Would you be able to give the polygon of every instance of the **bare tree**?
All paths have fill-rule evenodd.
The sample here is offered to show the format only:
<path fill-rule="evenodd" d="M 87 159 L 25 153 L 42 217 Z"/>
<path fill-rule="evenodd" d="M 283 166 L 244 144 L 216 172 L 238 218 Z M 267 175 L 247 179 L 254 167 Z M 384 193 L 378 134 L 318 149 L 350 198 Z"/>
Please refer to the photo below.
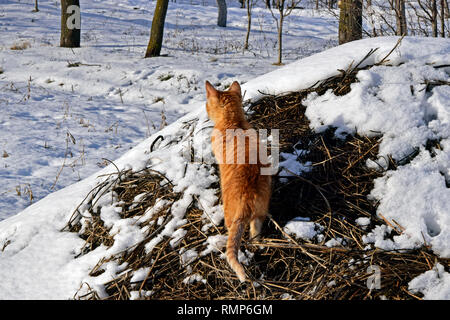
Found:
<path fill-rule="evenodd" d="M 244 45 L 244 50 L 248 50 L 249 42 L 249 38 L 251 30 L 251 18 L 252 20 L 251 11 L 254 4 L 255 0 L 245 0 L 246 7 L 247 11 L 247 30 Z M 270 1 L 269 4 L 270 6 Z"/>
<path fill-rule="evenodd" d="M 439 1 L 440 10 L 440 14 L 438 14 L 438 2 L 435 0 L 417 0 L 417 7 L 410 3 L 410 6 L 413 10 L 417 18 L 417 26 L 424 35 L 429 36 L 429 30 L 431 27 L 431 36 L 436 37 L 438 36 L 438 16 L 440 16 L 440 30 L 441 36 L 445 36 L 445 29 L 448 28 L 448 4 L 447 0 Z"/>
<path fill-rule="evenodd" d="M 162 45 L 164 29 L 165 20 L 169 2 L 169 0 L 157 0 L 152 22 L 151 33 L 150 38 L 145 55 L 145 58 L 152 57 L 160 56 Z"/>
<path fill-rule="evenodd" d="M 217 25 L 220 27 L 226 27 L 227 19 L 227 9 L 226 0 L 215 0 L 217 1 L 218 9 L 218 18 Z"/>
<path fill-rule="evenodd" d="M 436 0 L 431 0 L 431 11 L 432 19 L 431 23 L 432 29 L 432 35 L 433 37 L 437 37 L 438 36 L 438 32 L 437 9 L 437 5 Z"/>
<path fill-rule="evenodd" d="M 437 37 L 437 11 L 436 0 L 431 0 L 431 33 L 433 37 Z"/>
<path fill-rule="evenodd" d="M 364 19 L 368 22 L 367 25 L 373 30 L 362 30 L 370 36 L 398 35 L 427 36 L 450 36 L 450 31 L 448 11 L 448 0 L 375 0 L 371 0 L 372 6 L 369 6 L 367 0 L 364 4 Z"/>
<path fill-rule="evenodd" d="M 395 0 L 395 5 L 396 23 L 397 27 L 396 31 L 396 35 L 400 36 L 407 35 L 407 25 L 406 21 L 405 4 L 405 0 Z"/>
<path fill-rule="evenodd" d="M 445 27 L 446 11 L 445 13 L 446 5 L 446 0 L 441 0 L 440 3 L 441 10 L 440 11 L 440 33 L 441 37 L 445 37 Z M 448 18 L 448 5 L 447 7 L 447 20 Z"/>
<path fill-rule="evenodd" d="M 450 15 L 449 10 L 448 0 L 443 0 L 443 7 L 444 7 L 443 9 L 445 13 L 444 15 L 445 19 L 449 19 Z"/>
<path fill-rule="evenodd" d="M 61 29 L 60 46 L 63 47 L 72 47 L 70 48 L 80 47 L 81 23 L 81 17 L 79 0 L 61 0 Z"/>
<path fill-rule="evenodd" d="M 334 8 L 338 0 L 307 0 L 303 3 L 307 2 L 307 6 L 311 6 L 314 5 L 315 10 L 320 10 L 318 9 L 325 8 L 330 9 Z"/>
<path fill-rule="evenodd" d="M 362 0 L 341 0 L 340 3 L 339 30 L 339 44 L 343 44 L 347 42 L 362 39 Z"/>
<path fill-rule="evenodd" d="M 286 0 L 277 0 L 275 4 L 270 9 L 272 16 L 276 22 L 278 34 L 278 56 L 277 60 L 276 65 L 282 65 L 282 42 L 283 26 L 284 20 L 287 16 L 291 14 L 293 9 L 299 4 L 301 0 L 291 0 L 291 6 L 287 6 Z M 278 19 L 273 10 L 278 10 Z"/>

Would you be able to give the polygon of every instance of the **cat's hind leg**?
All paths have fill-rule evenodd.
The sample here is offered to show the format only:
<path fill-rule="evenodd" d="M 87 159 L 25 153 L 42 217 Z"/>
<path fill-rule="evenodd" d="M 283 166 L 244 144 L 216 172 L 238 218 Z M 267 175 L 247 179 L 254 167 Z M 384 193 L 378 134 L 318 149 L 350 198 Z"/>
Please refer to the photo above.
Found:
<path fill-rule="evenodd" d="M 250 221 L 250 239 L 253 240 L 259 240 L 260 235 L 262 227 L 265 217 L 257 217 Z"/>

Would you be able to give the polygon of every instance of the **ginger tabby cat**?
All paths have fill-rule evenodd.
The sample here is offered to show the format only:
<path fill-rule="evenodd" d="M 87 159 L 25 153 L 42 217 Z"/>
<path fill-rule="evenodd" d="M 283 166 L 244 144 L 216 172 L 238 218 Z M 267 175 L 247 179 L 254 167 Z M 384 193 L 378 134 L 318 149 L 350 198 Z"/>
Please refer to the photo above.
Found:
<path fill-rule="evenodd" d="M 237 258 L 242 236 L 246 226 L 250 224 L 250 238 L 258 237 L 264 220 L 268 212 L 269 203 L 271 192 L 271 175 L 261 175 L 261 167 L 268 167 L 268 159 L 260 159 L 258 151 L 260 147 L 258 136 L 253 135 L 254 139 L 247 139 L 254 130 L 250 126 L 245 117 L 242 105 L 242 98 L 240 85 L 235 81 L 230 87 L 228 91 L 220 91 L 216 89 L 206 80 L 206 92 L 207 100 L 206 107 L 209 118 L 214 122 L 214 130 L 211 138 L 212 144 L 212 150 L 219 164 L 221 190 L 223 203 L 225 224 L 228 231 L 226 250 L 227 261 L 242 283 L 246 278 L 244 269 Z M 238 138 L 244 138 L 244 146 L 236 144 Z M 243 155 L 246 161 L 234 161 Z M 255 156 L 252 162 L 251 157 L 252 152 Z M 232 136 L 226 133 L 232 132 Z"/>

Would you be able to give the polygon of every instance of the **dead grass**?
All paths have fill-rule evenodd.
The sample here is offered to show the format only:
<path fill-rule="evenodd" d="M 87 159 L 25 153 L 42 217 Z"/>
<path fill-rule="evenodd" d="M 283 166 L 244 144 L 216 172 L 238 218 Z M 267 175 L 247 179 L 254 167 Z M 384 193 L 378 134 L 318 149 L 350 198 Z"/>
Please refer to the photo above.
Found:
<path fill-rule="evenodd" d="M 127 271 L 105 284 L 107 299 L 129 299 L 132 291 L 138 292 L 142 298 L 159 299 L 279 299 L 288 295 L 295 299 L 420 299 L 420 295 L 415 295 L 408 291 L 408 282 L 418 275 L 432 268 L 437 261 L 449 269 L 449 259 L 439 258 L 425 246 L 416 250 L 386 251 L 367 246 L 362 239 L 367 232 L 354 221 L 359 217 L 371 218 L 369 228 L 383 224 L 392 224 L 392 235 L 402 233 L 401 226 L 376 215 L 377 204 L 368 200 L 367 195 L 373 187 L 373 180 L 382 175 L 383 171 L 366 168 L 366 159 L 376 159 L 380 137 L 348 136 L 346 140 L 335 139 L 332 129 L 319 134 L 310 129 L 302 101 L 311 91 L 321 94 L 330 89 L 337 94 L 346 94 L 351 90 L 350 84 L 357 81 L 358 64 L 335 77 L 326 80 L 308 89 L 280 96 L 267 96 L 249 106 L 250 122 L 257 128 L 280 129 L 280 152 L 291 152 L 296 148 L 310 151 L 300 160 L 312 162 L 313 171 L 301 176 L 292 175 L 284 181 L 275 175 L 270 210 L 271 216 L 264 225 L 261 242 L 244 242 L 241 249 L 253 257 L 245 268 L 250 280 L 241 285 L 221 255 L 213 252 L 184 263 L 180 253 L 191 249 L 201 253 L 205 248 L 208 236 L 212 234 L 227 234 L 224 226 L 211 227 L 208 231 L 201 230 L 205 223 L 201 205 L 195 199 L 186 212 L 184 229 L 188 232 L 175 249 L 170 244 L 171 238 L 163 238 L 148 255 L 144 247 L 169 222 L 171 205 L 182 196 L 172 190 L 172 182 L 158 172 L 148 169 L 138 172 L 124 171 L 111 175 L 89 193 L 81 205 L 87 205 L 91 217 L 82 217 L 78 207 L 65 230 L 79 233 L 86 241 L 82 255 L 101 245 L 110 246 L 114 240 L 100 218 L 97 200 L 113 190 L 122 209 L 121 218 L 144 216 L 146 210 L 162 199 L 168 200 L 166 205 L 148 220 L 141 222 L 140 227 L 147 227 L 146 238 L 132 247 L 106 260 L 101 260 L 91 272 L 91 276 L 102 274 L 104 263 L 113 260 L 120 264 L 127 263 Z M 281 227 L 288 221 L 297 216 L 307 217 L 324 228 L 323 238 L 311 241 L 297 240 L 286 234 Z M 368 289 L 367 282 L 373 274 L 369 266 L 378 267 L 381 273 L 381 289 Z M 134 271 L 147 267 L 146 278 L 131 282 Z M 342 246 L 330 247 L 324 245 L 329 239 L 342 238 Z M 88 299 L 99 299 L 98 293 L 93 290 L 77 298 Z M 199 274 L 204 281 L 186 281 L 187 276 Z M 81 228 L 81 219 L 90 219 L 86 228 Z M 145 196 L 136 203 L 134 199 L 143 192 Z M 391 168 L 400 165 L 392 161 Z"/>

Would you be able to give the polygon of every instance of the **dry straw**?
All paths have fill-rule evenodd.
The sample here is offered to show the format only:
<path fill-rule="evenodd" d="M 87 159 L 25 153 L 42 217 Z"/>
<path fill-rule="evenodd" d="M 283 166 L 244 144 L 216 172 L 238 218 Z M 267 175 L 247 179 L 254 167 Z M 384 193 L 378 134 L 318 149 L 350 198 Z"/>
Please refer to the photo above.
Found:
<path fill-rule="evenodd" d="M 367 195 L 373 187 L 373 181 L 384 173 L 380 170 L 369 169 L 365 164 L 368 159 L 376 160 L 380 138 L 350 135 L 344 140 L 336 139 L 332 129 L 320 134 L 311 130 L 302 102 L 310 92 L 321 94 L 330 89 L 339 96 L 349 92 L 363 61 L 337 75 L 308 89 L 280 96 L 267 95 L 248 107 L 250 121 L 255 128 L 280 129 L 280 152 L 291 152 L 295 149 L 309 150 L 300 161 L 311 161 L 313 170 L 301 176 L 293 174 L 285 182 L 275 175 L 269 218 L 265 224 L 260 242 L 244 241 L 241 249 L 253 255 L 245 269 L 250 279 L 241 285 L 219 252 L 196 257 L 185 265 L 180 253 L 189 250 L 204 251 L 209 234 L 227 234 L 223 225 L 215 226 L 206 231 L 202 230 L 205 220 L 202 204 L 195 198 L 186 213 L 184 229 L 188 231 L 175 250 L 170 244 L 170 238 L 165 238 L 155 246 L 151 253 L 146 253 L 145 246 L 169 221 L 171 205 L 182 196 L 173 191 L 172 183 L 160 173 L 150 169 L 134 172 L 130 170 L 114 173 L 89 193 L 82 204 L 87 205 L 90 216 L 86 227 L 81 229 L 79 207 L 75 212 L 65 230 L 79 233 L 86 241 L 82 255 L 101 245 L 111 246 L 114 239 L 102 222 L 96 202 L 103 195 L 113 190 L 122 209 L 121 218 L 140 217 L 160 199 L 165 199 L 167 205 L 147 221 L 142 221 L 140 227 L 147 228 L 147 237 L 142 241 L 109 259 L 100 261 L 90 275 L 95 276 L 104 272 L 102 267 L 107 261 L 114 260 L 121 264 L 127 262 L 127 271 L 105 284 L 107 299 L 129 299 L 132 291 L 151 299 L 279 299 L 289 297 L 296 299 L 420 299 L 420 296 L 408 291 L 408 281 L 431 268 L 438 262 L 449 268 L 449 260 L 437 257 L 426 245 L 415 250 L 383 251 L 365 244 L 362 239 L 367 232 L 354 221 L 361 217 L 371 218 L 369 228 L 386 223 L 392 228 L 392 236 L 402 233 L 402 226 L 375 213 L 377 204 L 368 200 Z M 306 217 L 323 227 L 322 238 L 309 241 L 296 239 L 285 233 L 282 227 L 288 220 L 299 216 Z M 377 266 L 381 272 L 381 289 L 368 289 L 367 280 L 373 276 L 368 266 Z M 146 267 L 146 276 L 138 281 L 131 282 L 134 271 Z M 342 238 L 342 245 L 332 248 L 325 245 L 328 240 Z M 99 299 L 98 293 L 92 290 L 79 299 Z M 204 281 L 186 281 L 190 275 L 198 274 Z M 390 170 L 400 165 L 391 159 Z M 145 193 L 138 203 L 133 202 L 136 196 Z M 370 51 L 364 60 L 374 52 Z"/>

